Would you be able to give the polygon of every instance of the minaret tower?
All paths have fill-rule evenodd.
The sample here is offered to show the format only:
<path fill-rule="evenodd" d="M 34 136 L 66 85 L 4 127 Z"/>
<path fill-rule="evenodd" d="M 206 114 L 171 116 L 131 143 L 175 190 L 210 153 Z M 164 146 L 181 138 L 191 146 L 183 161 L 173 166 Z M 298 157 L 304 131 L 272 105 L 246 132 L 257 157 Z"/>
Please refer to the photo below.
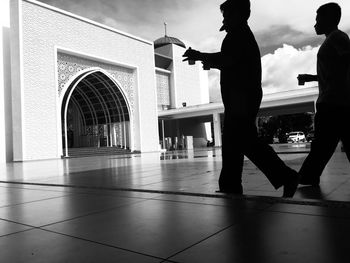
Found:
<path fill-rule="evenodd" d="M 167 24 L 168 23 L 164 22 L 165 36 L 166 38 L 167 36 Z"/>

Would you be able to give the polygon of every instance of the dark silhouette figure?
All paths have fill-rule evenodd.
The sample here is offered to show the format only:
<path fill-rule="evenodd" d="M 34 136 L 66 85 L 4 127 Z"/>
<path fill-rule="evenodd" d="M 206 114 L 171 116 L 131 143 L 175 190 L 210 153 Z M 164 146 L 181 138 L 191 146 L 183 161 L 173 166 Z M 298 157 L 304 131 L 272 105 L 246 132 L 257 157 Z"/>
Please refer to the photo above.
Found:
<path fill-rule="evenodd" d="M 222 44 L 221 51 L 217 53 L 203 53 L 189 48 L 184 55 L 184 61 L 202 61 L 204 68 L 215 68 L 221 70 L 221 94 L 225 109 L 222 155 L 223 164 L 219 180 L 219 187 L 221 192 L 239 194 L 243 193 L 241 181 L 244 157 L 245 154 L 267 177 L 276 189 L 284 186 L 283 197 L 293 197 L 298 184 L 298 176 L 297 172 L 286 166 L 270 146 L 259 139 L 256 124 L 256 118 L 262 98 L 261 75 L 261 57 L 257 43 L 247 21 L 250 16 L 250 0 L 228 0 L 220 6 L 224 19 L 220 31 L 226 30 L 227 34 Z"/>
<path fill-rule="evenodd" d="M 350 41 L 347 34 L 338 29 L 338 25 L 341 17 L 341 9 L 339 5 L 335 3 L 328 3 L 318 8 L 316 19 L 315 30 L 318 35 L 325 35 L 326 37 L 317 54 L 317 75 L 302 74 L 298 76 L 299 84 L 312 81 L 318 81 L 319 87 L 319 96 L 316 103 L 315 128 L 314 140 L 312 141 L 310 153 L 304 162 L 299 172 L 301 177 L 300 184 L 318 186 L 320 181 L 320 177 L 326 165 L 333 154 L 340 140 L 342 141 L 348 159 L 350 160 L 350 127 L 349 123 L 350 111 L 350 83 L 349 79 L 350 73 Z"/>

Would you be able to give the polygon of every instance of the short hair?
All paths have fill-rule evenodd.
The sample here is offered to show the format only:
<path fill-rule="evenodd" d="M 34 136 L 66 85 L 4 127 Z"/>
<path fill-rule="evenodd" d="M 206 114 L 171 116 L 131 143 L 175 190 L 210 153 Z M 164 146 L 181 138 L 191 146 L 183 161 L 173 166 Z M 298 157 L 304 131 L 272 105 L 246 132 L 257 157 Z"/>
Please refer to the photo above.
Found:
<path fill-rule="evenodd" d="M 341 7 L 336 3 L 332 2 L 323 5 L 318 8 L 317 13 L 318 14 L 325 15 L 329 23 L 330 23 L 337 26 L 339 24 L 341 17 Z"/>
<path fill-rule="evenodd" d="M 243 18 L 246 20 L 248 20 L 250 16 L 251 11 L 250 6 L 250 0 L 226 0 L 225 2 L 220 5 L 220 8 L 221 12 L 228 11 L 236 12 L 242 14 L 242 18 Z"/>

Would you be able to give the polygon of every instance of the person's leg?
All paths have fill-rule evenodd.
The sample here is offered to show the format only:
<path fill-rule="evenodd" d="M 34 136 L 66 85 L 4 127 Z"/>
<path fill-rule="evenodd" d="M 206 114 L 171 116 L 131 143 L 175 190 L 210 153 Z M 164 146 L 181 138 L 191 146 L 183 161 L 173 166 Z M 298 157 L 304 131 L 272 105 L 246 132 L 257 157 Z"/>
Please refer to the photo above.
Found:
<path fill-rule="evenodd" d="M 320 177 L 324 169 L 334 152 L 336 148 L 340 138 L 338 128 L 338 124 L 337 119 L 336 112 L 332 112 L 325 109 L 319 109 L 315 116 L 315 137 L 311 144 L 311 149 L 309 154 L 305 160 L 299 172 L 300 176 L 300 184 L 311 185 L 315 185 L 315 186 L 319 184 Z"/>
<path fill-rule="evenodd" d="M 235 129 L 235 121 L 229 114 L 225 114 L 223 134 L 222 155 L 222 169 L 220 174 L 219 183 L 219 187 L 220 191 L 229 193 L 242 194 L 243 191 L 241 183 L 242 172 L 243 166 L 244 156 L 239 145 L 237 135 L 237 125 Z"/>
<path fill-rule="evenodd" d="M 349 122 L 350 114 L 350 110 L 344 114 L 342 119 L 341 140 L 343 144 L 344 150 L 346 154 L 349 161 L 350 161 L 350 126 Z"/>
<path fill-rule="evenodd" d="M 297 176 L 296 172 L 287 166 L 285 164 L 278 156 L 271 146 L 264 142 L 258 138 L 257 129 L 254 121 L 241 120 L 246 124 L 245 134 L 243 134 L 245 143 L 244 148 L 244 154 L 264 173 L 273 186 L 277 189 L 285 184 L 291 180 L 295 180 Z"/>

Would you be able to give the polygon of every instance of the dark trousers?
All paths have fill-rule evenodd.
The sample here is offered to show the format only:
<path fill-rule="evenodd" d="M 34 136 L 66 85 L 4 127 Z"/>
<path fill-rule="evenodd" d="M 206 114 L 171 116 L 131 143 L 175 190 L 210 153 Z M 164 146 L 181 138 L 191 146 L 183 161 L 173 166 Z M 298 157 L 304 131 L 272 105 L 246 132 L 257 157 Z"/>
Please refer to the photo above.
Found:
<path fill-rule="evenodd" d="M 350 109 L 323 105 L 317 105 L 317 112 L 315 115 L 315 137 L 311 144 L 311 150 L 304 162 L 299 172 L 300 176 L 311 180 L 318 180 L 328 162 L 332 156 L 340 140 L 342 141 L 347 157 L 350 160 Z"/>
<path fill-rule="evenodd" d="M 259 139 L 255 122 L 256 118 L 256 114 L 250 115 L 253 117 L 238 117 L 225 112 L 223 135 L 222 158 L 222 169 L 219 180 L 219 184 L 220 190 L 226 189 L 227 190 L 234 189 L 241 185 L 242 171 L 243 167 L 244 155 L 248 157 L 266 176 L 273 186 L 277 189 L 285 183 L 288 174 L 289 176 L 291 169 L 287 166 L 284 163 L 270 146 Z"/>

